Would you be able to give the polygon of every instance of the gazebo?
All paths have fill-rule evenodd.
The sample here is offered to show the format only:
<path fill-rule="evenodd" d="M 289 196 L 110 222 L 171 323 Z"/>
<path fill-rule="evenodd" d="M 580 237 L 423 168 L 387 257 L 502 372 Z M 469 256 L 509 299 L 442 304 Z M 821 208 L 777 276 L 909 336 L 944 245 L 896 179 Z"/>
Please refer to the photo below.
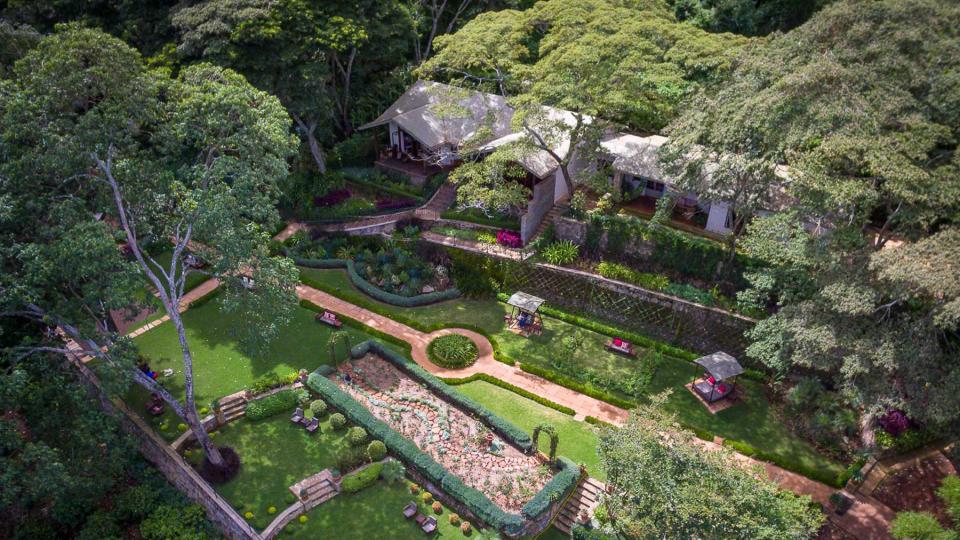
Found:
<path fill-rule="evenodd" d="M 506 303 L 512 307 L 510 314 L 503 317 L 510 330 L 525 337 L 529 337 L 530 334 L 542 335 L 543 323 L 542 318 L 538 311 L 545 300 L 523 292 L 515 292 Z"/>
<path fill-rule="evenodd" d="M 716 352 L 698 359 L 694 363 L 704 368 L 705 372 L 703 376 L 694 380 L 692 387 L 696 394 L 708 404 L 712 403 L 730 396 L 734 390 L 736 377 L 745 371 L 734 357 L 724 352 Z"/>

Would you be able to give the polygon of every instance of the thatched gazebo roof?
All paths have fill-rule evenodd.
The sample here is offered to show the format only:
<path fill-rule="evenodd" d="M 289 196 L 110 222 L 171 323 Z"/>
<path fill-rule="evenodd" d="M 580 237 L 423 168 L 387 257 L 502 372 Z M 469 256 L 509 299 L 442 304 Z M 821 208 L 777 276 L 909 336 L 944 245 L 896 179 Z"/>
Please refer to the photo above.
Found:
<path fill-rule="evenodd" d="M 743 373 L 744 369 L 734 357 L 726 353 L 721 351 L 697 359 L 695 363 L 701 366 L 712 376 L 718 381 L 725 380 L 734 377 Z"/>

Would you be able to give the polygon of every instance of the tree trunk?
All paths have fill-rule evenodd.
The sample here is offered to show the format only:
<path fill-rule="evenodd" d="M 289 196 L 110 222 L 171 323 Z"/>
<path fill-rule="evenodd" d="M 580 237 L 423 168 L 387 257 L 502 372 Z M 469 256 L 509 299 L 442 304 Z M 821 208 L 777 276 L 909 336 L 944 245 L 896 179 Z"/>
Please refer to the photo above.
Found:
<path fill-rule="evenodd" d="M 860 436 L 863 447 L 872 450 L 876 447 L 875 432 L 877 420 L 875 413 L 865 413 L 861 416 L 860 427 Z"/>
<path fill-rule="evenodd" d="M 315 132 L 317 121 L 312 121 L 309 125 L 304 122 L 298 114 L 292 114 L 293 118 L 304 135 L 307 139 L 311 154 L 320 173 L 322 174 L 326 173 L 326 169 L 325 158 L 321 148 L 315 136 Z"/>
<path fill-rule="evenodd" d="M 207 459 L 212 465 L 220 467 L 224 462 L 219 450 L 212 442 L 197 412 L 194 392 L 193 369 L 192 355 L 186 339 L 185 330 L 179 310 L 175 308 L 167 310 L 177 331 L 184 361 L 184 372 L 186 395 L 185 419 L 204 451 Z"/>
<path fill-rule="evenodd" d="M 559 168 L 562 175 L 567 189 L 568 197 L 572 197 L 574 190 L 574 185 L 573 180 L 569 172 L 568 165 L 566 162 L 561 161 L 559 164 Z"/>

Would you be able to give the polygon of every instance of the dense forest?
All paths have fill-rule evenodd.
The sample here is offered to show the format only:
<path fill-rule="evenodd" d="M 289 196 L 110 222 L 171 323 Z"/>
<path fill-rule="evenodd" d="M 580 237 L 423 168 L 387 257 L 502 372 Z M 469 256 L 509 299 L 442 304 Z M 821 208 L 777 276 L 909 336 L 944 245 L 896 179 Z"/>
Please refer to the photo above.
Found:
<path fill-rule="evenodd" d="M 103 313 L 131 304 L 140 286 L 140 270 L 115 252 L 116 232 L 85 218 L 114 204 L 102 180 L 126 175 L 132 230 L 157 238 L 182 235 L 182 222 L 222 249 L 212 264 L 225 274 L 257 262 L 257 280 L 269 292 L 248 306 L 236 286 L 227 304 L 254 313 L 250 346 L 275 337 L 288 315 L 297 273 L 291 262 L 271 256 L 266 244 L 284 209 L 325 189 L 341 167 L 372 160 L 377 136 L 356 128 L 374 119 L 420 78 L 506 96 L 524 118 L 549 105 L 592 120 L 562 135 L 586 149 L 609 130 L 670 137 L 659 158 L 681 189 L 735 204 L 737 221 L 726 248 L 752 262 L 734 299 L 745 310 L 768 313 L 748 334 L 747 356 L 780 384 L 788 381 L 798 429 L 814 440 L 857 438 L 849 447 L 873 448 L 876 425 L 902 414 L 928 440 L 956 440 L 960 423 L 960 3 L 934 0 L 165 0 L 0 0 L 0 316 L 0 538 L 200 538 L 213 534 L 209 522 L 140 458 L 116 420 L 85 404 L 91 396 L 49 340 L 53 322 L 96 334 Z M 526 200 L 527 193 L 492 178 L 515 153 L 465 165 L 451 174 L 463 197 L 500 207 Z M 122 375 L 139 360 L 129 341 L 112 335 L 92 344 L 118 348 L 103 372 L 111 392 L 121 396 L 134 382 Z M 183 417 L 194 428 L 197 404 L 187 402 Z M 171 282 L 173 310 L 183 285 Z"/>

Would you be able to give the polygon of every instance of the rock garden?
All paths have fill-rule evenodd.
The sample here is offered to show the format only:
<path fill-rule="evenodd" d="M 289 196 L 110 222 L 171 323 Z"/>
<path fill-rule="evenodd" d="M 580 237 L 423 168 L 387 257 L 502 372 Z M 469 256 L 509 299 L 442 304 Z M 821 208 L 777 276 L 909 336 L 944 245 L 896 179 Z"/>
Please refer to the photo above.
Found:
<path fill-rule="evenodd" d="M 367 355 L 341 366 L 335 377 L 341 387 L 376 416 L 415 444 L 448 470 L 460 477 L 465 484 L 480 491 L 501 508 L 509 512 L 518 512 L 551 478 L 551 470 L 535 456 L 528 455 L 495 435 L 483 424 L 445 401 L 386 361 L 374 355 Z"/>

